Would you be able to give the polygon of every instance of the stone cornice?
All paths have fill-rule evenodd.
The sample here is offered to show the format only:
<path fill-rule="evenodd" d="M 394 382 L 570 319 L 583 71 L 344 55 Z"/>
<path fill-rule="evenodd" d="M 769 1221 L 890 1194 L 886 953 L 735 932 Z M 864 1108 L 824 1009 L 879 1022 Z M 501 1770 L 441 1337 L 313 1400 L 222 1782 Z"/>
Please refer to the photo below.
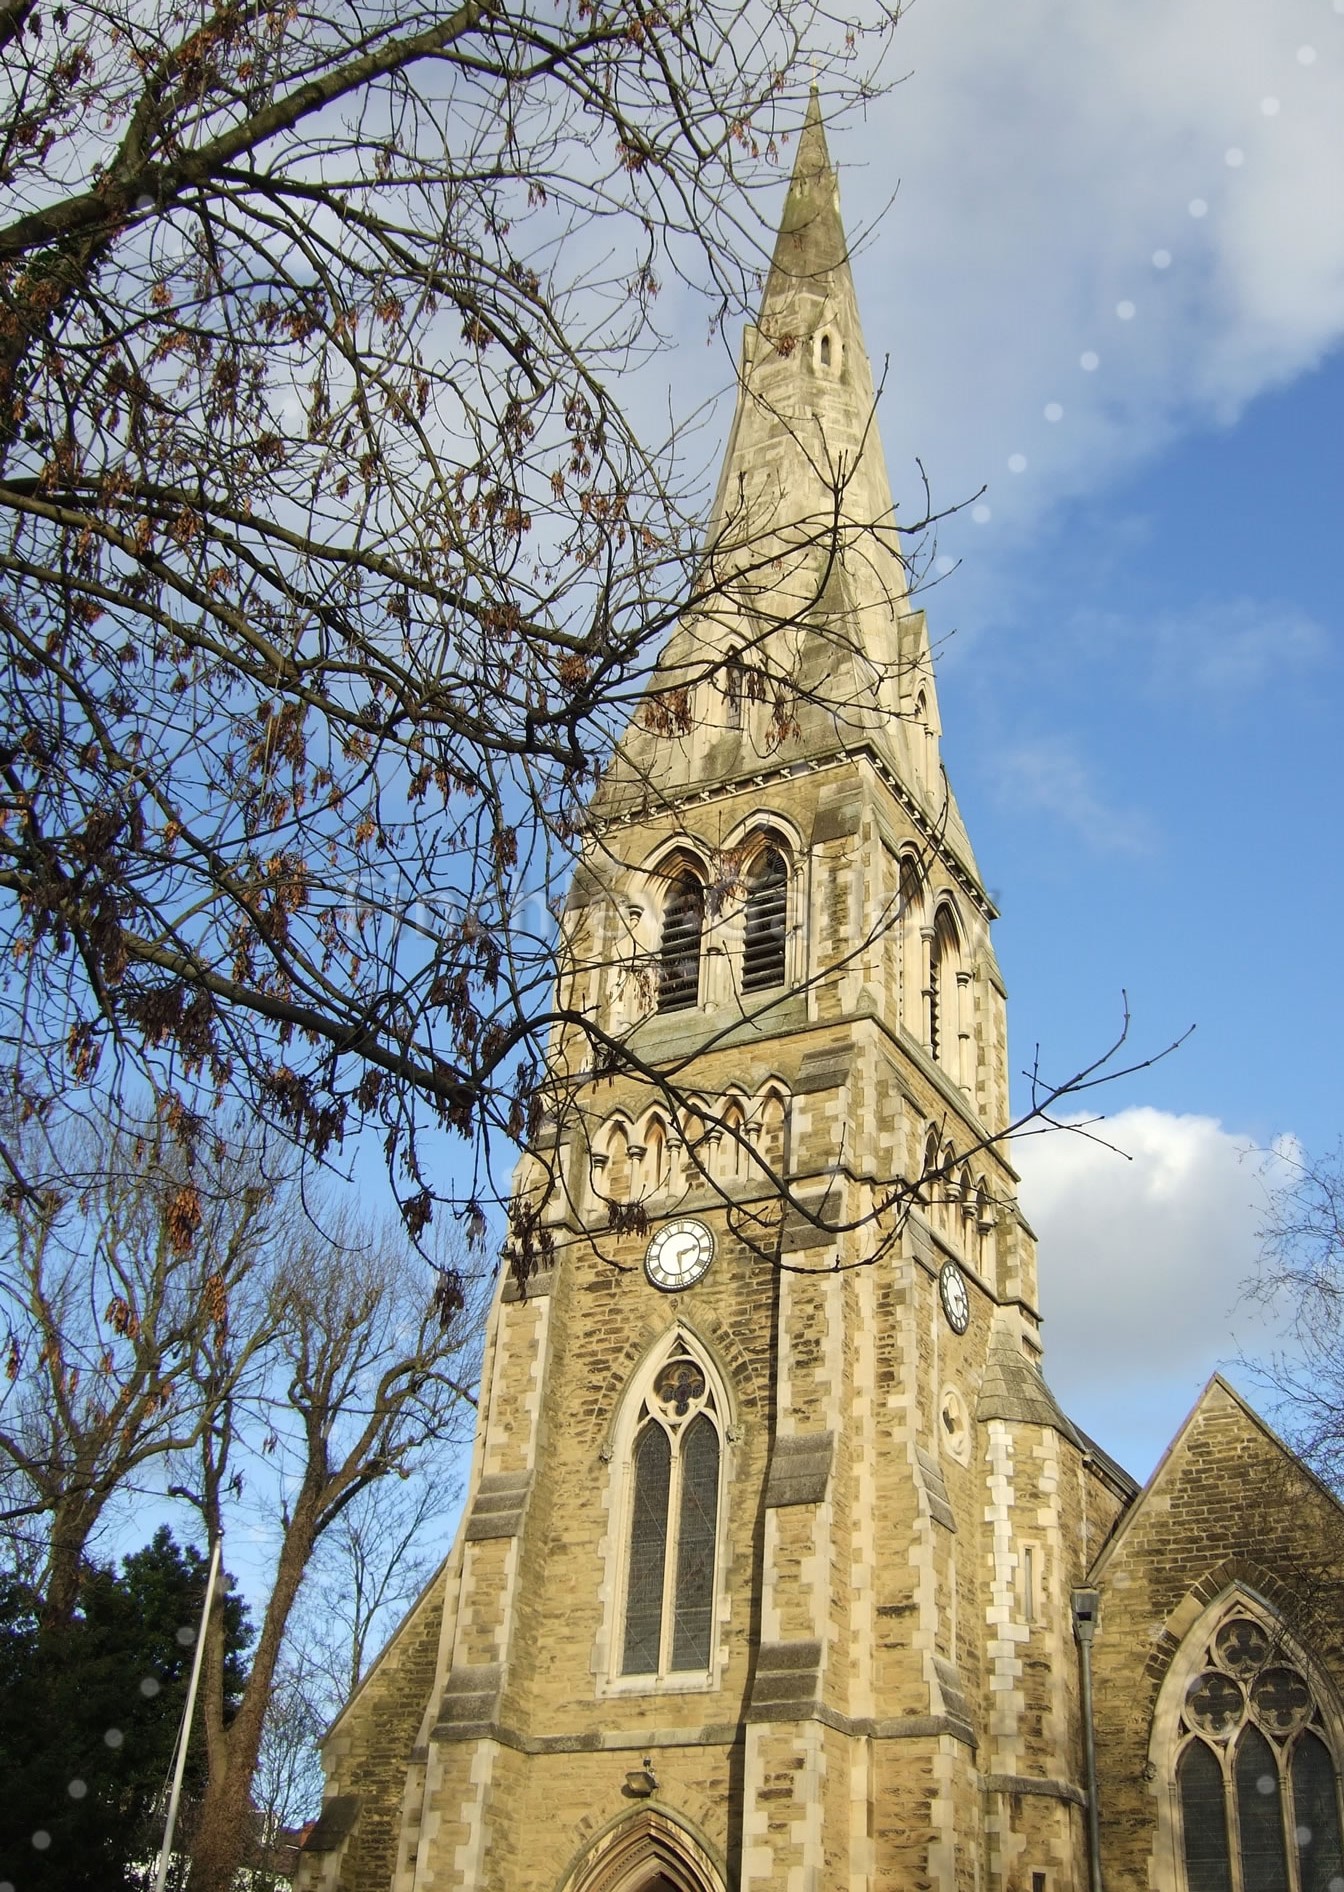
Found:
<path fill-rule="evenodd" d="M 594 1752 L 637 1752 L 663 1748 L 730 1747 L 745 1739 L 747 1720 L 727 1722 L 683 1729 L 607 1729 L 545 1735 L 526 1735 L 504 1723 L 492 1720 L 473 1723 L 442 1724 L 436 1727 L 431 1738 L 437 1745 L 489 1741 L 527 1755 Z M 771 1720 L 814 1721 L 847 1736 L 879 1741 L 928 1738 L 949 1735 L 973 1749 L 978 1745 L 972 1729 L 956 1717 L 945 1715 L 910 1716 L 891 1718 L 851 1717 L 820 1704 L 809 1704 L 798 1713 L 770 1716 Z M 1037 1783 L 1036 1792 L 1051 1792 L 1054 1783 Z"/>

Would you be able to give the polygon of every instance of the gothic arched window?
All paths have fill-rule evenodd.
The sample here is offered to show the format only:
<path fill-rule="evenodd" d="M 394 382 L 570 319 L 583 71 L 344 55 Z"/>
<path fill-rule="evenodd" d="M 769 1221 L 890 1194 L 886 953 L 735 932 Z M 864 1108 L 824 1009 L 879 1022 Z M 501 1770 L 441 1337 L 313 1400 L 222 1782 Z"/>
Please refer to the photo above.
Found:
<path fill-rule="evenodd" d="M 719 1420 L 707 1373 L 692 1355 L 678 1352 L 659 1369 L 639 1414 L 632 1457 L 631 1513 L 620 1673 L 653 1676 L 708 1669 L 711 1665 L 721 1454 Z"/>
<path fill-rule="evenodd" d="M 704 885 L 693 872 L 685 870 L 672 881 L 664 905 L 658 969 L 658 1011 L 669 1011 L 694 1007 L 699 1001 L 699 977 L 704 915 Z"/>
<path fill-rule="evenodd" d="M 957 974 L 960 964 L 960 941 L 955 921 L 948 906 L 942 904 L 936 913 L 931 946 L 928 995 L 928 1046 L 934 1060 L 950 1067 L 956 1059 L 959 1049 L 957 1019 Z"/>
<path fill-rule="evenodd" d="M 768 845 L 756 857 L 747 873 L 742 974 L 742 989 L 747 992 L 769 989 L 785 982 L 788 893 L 788 869 L 780 850 Z"/>
<path fill-rule="evenodd" d="M 917 855 L 906 853 L 900 856 L 898 873 L 899 925 L 898 935 L 900 960 L 899 977 L 901 1023 L 908 1029 L 918 1032 L 920 1028 L 922 969 L 921 959 L 925 904 L 925 885 L 923 867 Z"/>
<path fill-rule="evenodd" d="M 1175 1781 L 1185 1892 L 1327 1892 L 1344 1880 L 1339 1784 L 1327 1722 L 1310 1681 L 1261 1621 L 1239 1606 L 1224 1618 L 1203 1650 L 1203 1662 L 1186 1685 L 1178 1723 Z"/>

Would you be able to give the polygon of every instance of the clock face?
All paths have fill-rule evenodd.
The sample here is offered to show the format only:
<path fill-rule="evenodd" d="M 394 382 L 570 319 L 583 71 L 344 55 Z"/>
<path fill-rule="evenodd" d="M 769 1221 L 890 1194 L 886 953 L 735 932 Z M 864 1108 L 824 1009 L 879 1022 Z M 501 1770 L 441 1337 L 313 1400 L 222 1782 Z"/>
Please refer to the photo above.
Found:
<path fill-rule="evenodd" d="M 648 1246 L 644 1264 L 647 1277 L 655 1287 L 670 1292 L 689 1287 L 703 1277 L 714 1256 L 714 1239 L 709 1227 L 694 1219 L 683 1219 L 666 1224 L 655 1233 Z"/>
<path fill-rule="evenodd" d="M 939 1275 L 939 1290 L 943 1308 L 949 1324 L 956 1333 L 963 1334 L 969 1325 L 970 1311 L 969 1298 L 965 1280 L 960 1269 L 954 1262 L 948 1261 L 943 1266 Z"/>

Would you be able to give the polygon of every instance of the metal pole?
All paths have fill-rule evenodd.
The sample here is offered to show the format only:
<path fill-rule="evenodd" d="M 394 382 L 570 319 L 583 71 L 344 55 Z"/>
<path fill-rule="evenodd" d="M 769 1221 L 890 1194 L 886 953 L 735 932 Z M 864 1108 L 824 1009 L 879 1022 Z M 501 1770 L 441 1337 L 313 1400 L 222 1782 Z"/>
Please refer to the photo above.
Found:
<path fill-rule="evenodd" d="M 1084 1732 L 1086 1773 L 1089 1875 L 1090 1892 L 1103 1892 L 1102 1883 L 1095 1736 L 1093 1713 L 1091 1651 L 1099 1604 L 1099 1595 L 1096 1590 L 1080 1589 L 1072 1592 L 1073 1627 L 1080 1652 L 1081 1689 L 1081 1714 Z"/>
<path fill-rule="evenodd" d="M 154 1892 L 164 1892 L 170 1862 L 172 1845 L 188 1749 L 190 1729 L 201 1670 L 208 1623 L 219 1566 L 222 1539 L 216 1538 L 211 1557 L 200 1627 L 198 1631 L 191 1675 L 178 1738 L 174 1773 L 166 1820 L 163 1844 L 159 1859 Z"/>

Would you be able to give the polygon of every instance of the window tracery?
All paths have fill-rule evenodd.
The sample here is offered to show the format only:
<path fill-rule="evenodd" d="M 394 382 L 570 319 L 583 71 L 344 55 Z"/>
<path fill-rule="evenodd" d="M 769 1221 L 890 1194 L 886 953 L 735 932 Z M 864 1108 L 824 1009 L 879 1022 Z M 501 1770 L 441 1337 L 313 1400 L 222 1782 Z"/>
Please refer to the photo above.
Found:
<path fill-rule="evenodd" d="M 1318 1695 L 1303 1668 L 1287 1654 L 1263 1622 L 1239 1605 L 1226 1615 L 1203 1648 L 1201 1664 L 1186 1684 L 1180 1706 L 1174 1778 L 1186 1892 L 1342 1892 L 1344 1869 L 1338 1777 L 1329 1728 Z"/>
<path fill-rule="evenodd" d="M 689 1350 L 682 1348 L 660 1365 L 641 1404 L 634 1436 L 628 1548 L 620 1674 L 654 1677 L 707 1670 L 711 1665 L 720 1498 L 721 1420 L 709 1373 Z"/>

